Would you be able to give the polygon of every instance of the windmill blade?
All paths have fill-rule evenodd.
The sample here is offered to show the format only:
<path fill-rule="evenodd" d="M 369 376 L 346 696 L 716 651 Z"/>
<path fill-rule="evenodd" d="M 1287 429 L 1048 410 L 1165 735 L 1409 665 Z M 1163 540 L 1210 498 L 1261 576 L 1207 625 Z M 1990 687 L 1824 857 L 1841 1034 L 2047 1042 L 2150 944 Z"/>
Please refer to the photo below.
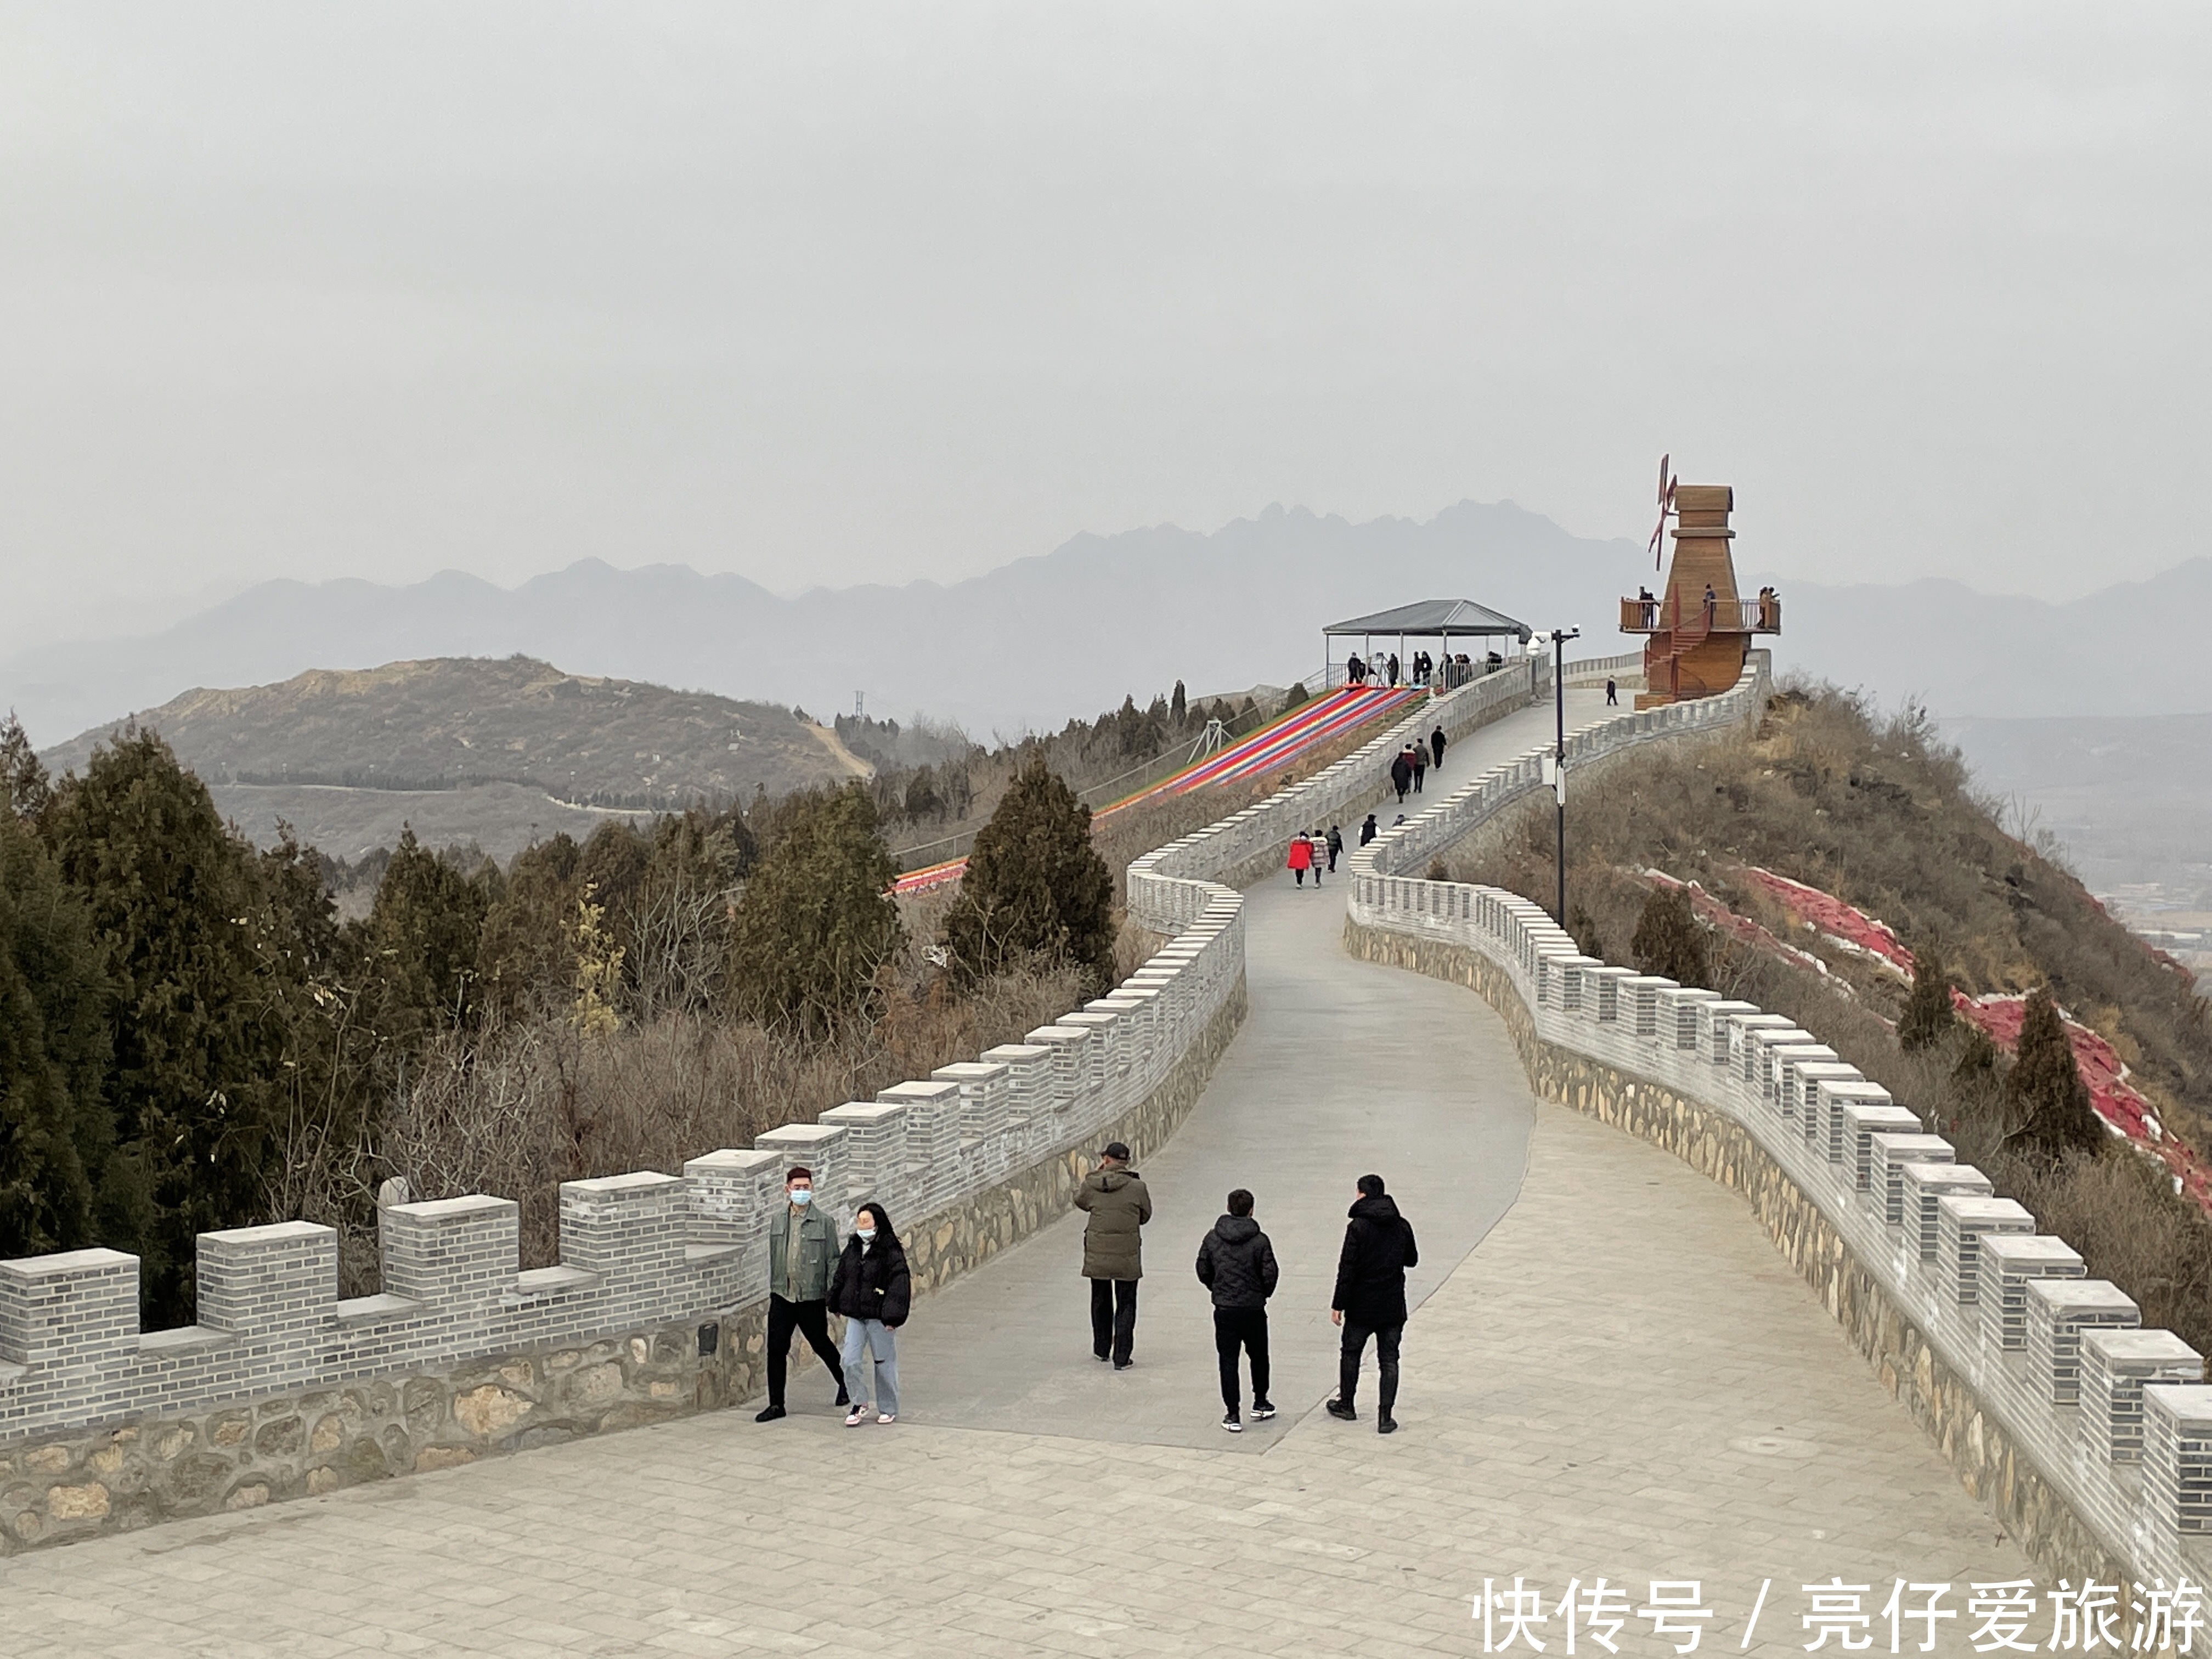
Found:
<path fill-rule="evenodd" d="M 1657 501 L 1662 507 L 1671 505 L 1670 469 L 1671 453 L 1663 454 L 1659 466 L 1657 493 Z"/>

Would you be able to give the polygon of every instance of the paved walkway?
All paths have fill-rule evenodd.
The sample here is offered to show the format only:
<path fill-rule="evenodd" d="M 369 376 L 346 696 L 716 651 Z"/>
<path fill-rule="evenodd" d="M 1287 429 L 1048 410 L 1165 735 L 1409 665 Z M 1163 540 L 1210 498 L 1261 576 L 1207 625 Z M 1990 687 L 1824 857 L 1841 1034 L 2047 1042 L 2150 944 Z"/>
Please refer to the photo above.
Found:
<path fill-rule="evenodd" d="M 1189 1124 L 1147 1171 L 1157 1199 L 1136 1369 L 1116 1377 L 1091 1360 L 1073 1228 L 1054 1227 L 921 1305 L 908 1344 L 908 1421 L 848 1432 L 830 1414 L 818 1372 L 793 1389 L 798 1414 L 771 1428 L 729 1412 L 228 1517 L 177 1524 L 0 1564 L 0 1650 L 11 1654 L 312 1656 L 355 1653 L 1387 1656 L 1480 1651 L 1468 1599 L 1485 1578 L 1524 1574 L 1552 1592 L 1603 1573 L 1642 1605 L 1650 1577 L 1701 1578 L 1717 1616 L 1703 1650 L 1734 1652 L 1760 1581 L 1775 1582 L 1750 1651 L 1800 1652 L 1802 1583 L 2020 1577 L 2027 1571 L 1730 1195 L 1660 1152 L 1529 1097 L 1498 1021 L 1468 993 L 1343 958 L 1340 905 L 1273 880 L 1252 896 L 1251 1016 Z M 1395 1437 L 1320 1414 L 1331 1374 L 1325 1291 L 1351 1176 L 1370 1166 L 1392 1178 L 1425 1246 Z M 1275 1316 L 1283 1419 L 1267 1433 L 1222 1434 L 1205 1310 L 1187 1262 L 1228 1184 L 1253 1186 L 1286 1267 Z M 1529 714 L 1466 747 L 1526 747 Z M 1632 1622 L 1623 1656 L 1672 1652 Z"/>

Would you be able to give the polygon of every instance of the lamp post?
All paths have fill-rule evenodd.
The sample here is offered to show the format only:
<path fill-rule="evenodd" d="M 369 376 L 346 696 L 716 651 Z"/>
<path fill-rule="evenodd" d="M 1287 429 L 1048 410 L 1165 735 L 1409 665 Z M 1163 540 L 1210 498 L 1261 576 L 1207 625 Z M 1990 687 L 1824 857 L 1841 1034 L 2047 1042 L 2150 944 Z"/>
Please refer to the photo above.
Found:
<path fill-rule="evenodd" d="M 1554 654 L 1555 739 L 1553 778 L 1557 809 L 1556 870 L 1557 884 L 1555 919 L 1562 930 L 1568 930 L 1566 903 L 1566 854 L 1565 824 L 1565 804 L 1564 645 L 1567 641 L 1579 637 L 1579 629 L 1550 630 Z"/>

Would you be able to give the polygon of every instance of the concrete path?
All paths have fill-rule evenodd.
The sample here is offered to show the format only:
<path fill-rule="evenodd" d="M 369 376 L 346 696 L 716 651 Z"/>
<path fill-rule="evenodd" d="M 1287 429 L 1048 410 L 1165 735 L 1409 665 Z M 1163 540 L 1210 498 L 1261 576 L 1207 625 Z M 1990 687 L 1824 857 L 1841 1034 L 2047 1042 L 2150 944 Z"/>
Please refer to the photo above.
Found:
<path fill-rule="evenodd" d="M 1802 1653 L 1804 1585 L 1836 1577 L 1876 1586 L 1871 1612 L 1895 1578 L 1953 1583 L 2028 1577 L 2028 1569 L 1768 1244 L 1740 1200 L 1645 1144 L 1529 1098 L 1496 1018 L 1469 993 L 1347 962 L 1334 948 L 1341 907 L 1268 883 L 1254 896 L 1251 1019 L 1182 1133 L 1150 1170 L 1158 1203 L 1136 1370 L 1117 1379 L 1091 1360 L 1073 1229 L 1054 1228 L 919 1308 L 908 1349 L 909 1420 L 848 1431 L 829 1413 L 818 1372 L 794 1389 L 797 1415 L 769 1427 L 731 1411 L 218 1519 L 189 1522 L 0 1563 L 0 1652 L 298 1659 L 349 1654 L 1042 1656 L 1406 1656 L 1481 1652 L 1470 1601 L 1485 1579 L 1525 1575 L 1548 1596 L 1603 1575 L 1641 1607 L 1652 1578 L 1698 1579 L 1714 1613 L 1701 1652 Z M 1404 1192 L 1425 1243 L 1396 1437 L 1337 1423 L 1310 1409 L 1328 1387 L 1325 1294 L 1348 1178 L 1377 1166 Z M 1304 1415 L 1237 1438 L 1220 1432 L 1206 1317 L 1186 1261 L 1230 1181 L 1252 1185 L 1284 1256 L 1279 1403 Z M 1619 1641 L 1624 1659 L 1660 1659 L 1674 1647 L 1632 1620 Z M 1420 1009 L 1412 1043 L 1357 1039 L 1401 1023 L 1396 1006 Z M 1766 1606 L 1747 1644 L 1745 1618 L 1768 1579 Z M 1938 1651 L 1969 1651 L 1955 1622 Z"/>
<path fill-rule="evenodd" d="M 916 1422 L 1063 1434 L 1106 1440 L 1266 1450 L 1334 1391 L 1338 1338 L 1328 1316 L 1337 1257 L 1358 1175 L 1380 1172 L 1415 1228 L 1423 1258 L 1408 1283 L 1415 1301 L 1439 1284 L 1511 1205 L 1525 1168 L 1532 1101 L 1516 1054 L 1498 1022 L 1468 1020 L 1464 992 L 1343 955 L 1343 874 L 1317 890 L 1282 871 L 1247 896 L 1249 1017 L 1185 1127 L 1142 1168 L 1156 1207 L 1146 1235 L 1135 1366 L 1120 1374 L 1091 1357 L 1087 1283 L 1079 1277 L 1084 1217 L 1073 1213 L 937 1294 L 902 1337 L 902 1413 Z M 1252 1189 L 1284 1274 L 1269 1316 L 1279 1419 L 1224 1434 L 1209 1297 L 1193 1270 L 1198 1245 L 1238 1186 Z M 1553 719 L 1549 708 L 1517 712 L 1453 746 L 1429 787 L 1447 789 L 1544 741 Z M 1604 716 L 1602 692 L 1570 693 L 1570 730 Z M 1371 1357 L 1364 1396 L 1375 1399 Z"/>

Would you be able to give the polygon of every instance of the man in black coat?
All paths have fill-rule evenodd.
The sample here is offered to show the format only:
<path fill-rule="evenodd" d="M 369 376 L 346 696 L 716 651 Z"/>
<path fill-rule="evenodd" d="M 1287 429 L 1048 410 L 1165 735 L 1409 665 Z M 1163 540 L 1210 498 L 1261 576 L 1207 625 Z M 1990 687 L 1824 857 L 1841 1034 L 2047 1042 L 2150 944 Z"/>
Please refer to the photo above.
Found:
<path fill-rule="evenodd" d="M 1394 759 L 1389 770 L 1390 781 L 1397 794 L 1398 799 L 1402 803 L 1412 783 L 1413 773 L 1411 748 L 1409 744 Z"/>
<path fill-rule="evenodd" d="M 1439 722 L 1431 735 L 1429 741 L 1433 758 L 1433 764 L 1439 771 L 1443 764 L 1448 744 L 1446 734 Z"/>
<path fill-rule="evenodd" d="M 1380 1379 L 1378 1433 L 1393 1433 L 1397 1426 L 1392 1414 L 1398 1388 L 1400 1343 L 1407 1313 L 1405 1290 L 1405 1270 L 1419 1264 L 1413 1231 L 1387 1194 L 1382 1177 L 1370 1173 L 1358 1178 L 1357 1200 L 1352 1206 L 1334 1288 L 1332 1318 L 1342 1329 L 1339 1395 L 1326 1406 L 1330 1414 L 1347 1422 L 1356 1420 L 1354 1397 L 1364 1353 L 1370 1334 L 1376 1341 Z"/>
<path fill-rule="evenodd" d="M 1238 1358 L 1240 1346 L 1249 1356 L 1255 1420 L 1267 1420 L 1277 1413 L 1269 1399 L 1270 1366 L 1266 1304 L 1278 1285 L 1278 1267 L 1269 1239 L 1252 1218 L 1255 1200 L 1249 1190 L 1239 1188 L 1227 1194 L 1227 1211 L 1201 1243 L 1195 1264 L 1198 1279 L 1212 1291 L 1222 1391 L 1226 1410 L 1222 1426 L 1230 1432 L 1242 1432 Z"/>

